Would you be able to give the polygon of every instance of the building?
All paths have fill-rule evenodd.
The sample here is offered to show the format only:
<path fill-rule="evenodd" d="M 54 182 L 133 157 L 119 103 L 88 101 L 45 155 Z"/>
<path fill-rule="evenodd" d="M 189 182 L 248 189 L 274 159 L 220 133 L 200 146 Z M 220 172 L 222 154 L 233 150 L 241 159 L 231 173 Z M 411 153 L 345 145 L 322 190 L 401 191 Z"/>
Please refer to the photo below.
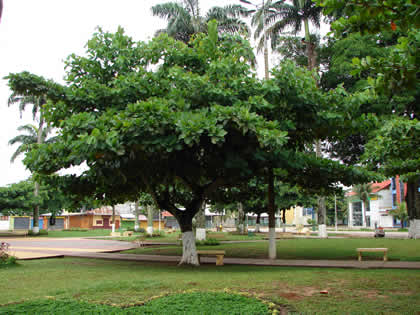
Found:
<path fill-rule="evenodd" d="M 65 217 L 64 224 L 65 229 L 79 228 L 88 229 L 111 229 L 112 219 L 112 207 L 103 207 L 95 209 L 77 213 L 64 213 L 60 216 Z M 119 214 L 117 210 L 115 212 L 115 227 L 117 230 L 120 226 L 121 219 Z"/>
<path fill-rule="evenodd" d="M 357 197 L 356 193 L 352 191 L 347 194 L 349 201 L 349 214 L 348 227 L 363 227 L 363 214 L 366 210 L 366 227 L 374 228 L 376 225 L 382 227 L 400 227 L 401 225 L 400 221 L 392 216 L 389 212 L 397 208 L 400 203 L 403 202 L 407 191 L 406 186 L 400 179 L 398 176 L 386 181 L 372 184 L 372 195 L 368 201 L 366 209 L 362 201 Z"/>

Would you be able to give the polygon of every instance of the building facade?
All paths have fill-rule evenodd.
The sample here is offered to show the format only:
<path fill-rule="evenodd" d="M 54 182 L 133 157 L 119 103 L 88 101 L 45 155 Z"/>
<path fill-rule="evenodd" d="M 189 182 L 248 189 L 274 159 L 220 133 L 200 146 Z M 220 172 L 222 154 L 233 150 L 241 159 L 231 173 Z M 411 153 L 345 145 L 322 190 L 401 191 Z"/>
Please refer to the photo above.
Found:
<path fill-rule="evenodd" d="M 390 214 L 391 211 L 397 208 L 400 203 L 404 202 L 406 191 L 406 185 L 400 180 L 399 176 L 393 178 L 380 183 L 372 183 L 372 193 L 366 205 L 360 199 L 355 192 L 351 191 L 347 195 L 349 202 L 348 206 L 349 210 L 348 227 L 363 227 L 374 228 L 375 226 L 392 228 L 401 226 L 401 222 Z M 366 212 L 366 225 L 363 224 L 363 216 Z"/>

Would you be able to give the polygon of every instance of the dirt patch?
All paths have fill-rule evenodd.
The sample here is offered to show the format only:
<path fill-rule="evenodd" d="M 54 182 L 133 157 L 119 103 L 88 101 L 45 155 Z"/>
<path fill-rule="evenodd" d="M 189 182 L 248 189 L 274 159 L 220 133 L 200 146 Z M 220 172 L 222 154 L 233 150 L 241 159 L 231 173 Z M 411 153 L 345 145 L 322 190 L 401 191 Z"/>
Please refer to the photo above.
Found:
<path fill-rule="evenodd" d="M 281 293 L 278 295 L 288 300 L 300 300 L 302 297 L 296 294 L 297 293 L 287 292 L 288 293 L 284 292 L 286 293 Z"/>
<path fill-rule="evenodd" d="M 263 294 L 264 296 L 271 297 L 279 296 L 289 300 L 299 300 L 316 295 L 319 295 L 321 290 L 316 287 L 307 286 L 295 287 L 291 287 L 282 283 L 281 283 L 275 285 L 271 288 L 265 288 Z"/>

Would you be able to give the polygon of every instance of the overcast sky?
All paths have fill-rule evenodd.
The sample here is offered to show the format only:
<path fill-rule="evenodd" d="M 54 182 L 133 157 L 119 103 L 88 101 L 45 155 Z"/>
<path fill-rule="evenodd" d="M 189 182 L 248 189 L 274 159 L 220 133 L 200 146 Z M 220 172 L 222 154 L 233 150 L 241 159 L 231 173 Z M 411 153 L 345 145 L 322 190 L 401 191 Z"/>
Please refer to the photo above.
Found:
<path fill-rule="evenodd" d="M 60 82 L 64 75 L 64 66 L 63 61 L 70 53 L 83 54 L 85 44 L 91 37 L 98 25 L 106 31 L 115 31 L 120 24 L 125 29 L 126 33 L 136 40 L 147 40 L 151 38 L 156 30 L 165 27 L 166 23 L 162 20 L 151 15 L 151 6 L 165 1 L 159 0 L 84 0 L 62 1 L 54 0 L 4 0 L 3 16 L 0 25 L 0 186 L 26 179 L 30 174 L 26 169 L 19 158 L 12 164 L 9 159 L 18 146 L 9 146 L 8 141 L 18 134 L 16 127 L 33 122 L 29 107 L 21 120 L 17 106 L 8 107 L 7 102 L 10 92 L 7 86 L 7 81 L 2 78 L 12 72 L 28 71 Z M 239 4 L 239 0 L 201 0 L 202 14 L 209 8 L 216 5 L 221 6 L 231 3 Z"/>

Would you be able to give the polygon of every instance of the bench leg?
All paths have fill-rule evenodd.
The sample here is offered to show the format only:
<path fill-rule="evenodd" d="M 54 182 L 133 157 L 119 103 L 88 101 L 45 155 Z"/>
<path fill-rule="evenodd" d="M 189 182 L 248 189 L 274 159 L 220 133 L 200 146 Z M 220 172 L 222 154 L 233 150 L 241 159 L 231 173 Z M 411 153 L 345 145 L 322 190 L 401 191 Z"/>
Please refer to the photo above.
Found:
<path fill-rule="evenodd" d="M 387 255 L 386 251 L 385 253 L 384 251 L 384 261 L 387 261 L 388 260 Z"/>
<path fill-rule="evenodd" d="M 223 260 L 224 255 L 216 255 L 216 265 L 219 266 L 224 265 Z"/>
<path fill-rule="evenodd" d="M 201 263 L 200 258 L 200 254 L 197 254 L 198 262 L 200 265 Z"/>
<path fill-rule="evenodd" d="M 362 261 L 362 258 L 360 250 L 358 253 L 358 261 Z"/>

